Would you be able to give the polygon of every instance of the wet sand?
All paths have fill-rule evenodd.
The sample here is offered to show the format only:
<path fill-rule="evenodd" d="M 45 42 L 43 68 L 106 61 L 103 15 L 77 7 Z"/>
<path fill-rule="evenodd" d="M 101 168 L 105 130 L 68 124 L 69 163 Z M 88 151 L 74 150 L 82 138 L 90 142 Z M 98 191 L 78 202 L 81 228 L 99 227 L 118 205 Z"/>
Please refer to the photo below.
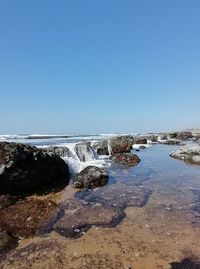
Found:
<path fill-rule="evenodd" d="M 111 228 L 99 227 L 91 227 L 78 238 L 67 238 L 54 231 L 48 234 L 28 239 L 22 239 L 16 249 L 1 257 L 0 268 L 4 269 L 17 268 L 52 268 L 87 269 L 91 268 L 122 269 L 171 269 L 170 263 L 189 257 L 200 258 L 200 167 L 192 166 L 170 158 L 167 154 L 177 146 L 154 146 L 138 153 L 143 161 L 136 167 L 129 169 L 124 169 L 113 167 L 110 171 L 111 178 L 109 186 L 92 191 L 96 193 L 79 196 L 75 195 L 75 190 L 70 186 L 60 193 L 49 195 L 38 199 L 50 198 L 57 203 L 71 199 L 77 199 L 85 203 L 95 202 L 113 206 L 125 212 L 126 216 L 117 226 Z M 148 190 L 150 194 L 143 204 L 142 202 L 141 190 Z M 119 196 L 119 188 L 125 196 Z"/>

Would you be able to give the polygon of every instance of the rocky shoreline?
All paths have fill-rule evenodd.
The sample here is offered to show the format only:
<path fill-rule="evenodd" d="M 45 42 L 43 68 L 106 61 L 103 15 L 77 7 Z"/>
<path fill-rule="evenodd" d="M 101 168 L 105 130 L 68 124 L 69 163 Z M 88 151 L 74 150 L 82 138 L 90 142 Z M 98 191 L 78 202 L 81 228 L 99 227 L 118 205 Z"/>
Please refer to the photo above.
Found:
<path fill-rule="evenodd" d="M 4 142 L 0 142 L 0 254 L 4 253 L 16 247 L 18 239 L 23 238 L 28 238 L 54 231 L 64 236 L 77 238 L 83 235 L 91 226 L 114 227 L 125 217 L 124 209 L 128 206 L 133 206 L 141 207 L 146 204 L 151 194 L 151 190 L 144 188 L 136 189 L 133 183 L 129 186 L 123 185 L 115 185 L 111 184 L 104 189 L 109 180 L 109 176 L 106 170 L 95 166 L 88 166 L 75 175 L 70 175 L 70 166 L 63 159 L 71 156 L 70 150 L 64 146 L 52 146 L 42 149 L 22 144 Z M 75 148 L 79 160 L 84 163 L 91 154 L 99 158 L 105 155 L 108 161 L 124 169 L 131 169 L 142 161 L 132 150 L 138 151 L 143 150 L 150 144 L 180 145 L 188 141 L 196 142 L 196 146 L 187 146 L 169 155 L 171 156 L 192 163 L 200 164 L 200 154 L 199 135 L 188 132 L 178 132 L 176 133 L 168 133 L 133 136 L 129 135 L 116 136 L 111 138 L 93 143 L 89 142 L 83 143 L 78 143 Z M 79 189 L 74 191 L 74 196 L 65 203 L 57 202 L 49 198 L 47 194 L 53 194 L 64 189 L 69 183 L 71 179 L 71 186 Z M 103 196 L 110 197 L 108 201 L 101 202 Z M 89 190 L 97 188 L 94 192 Z"/>

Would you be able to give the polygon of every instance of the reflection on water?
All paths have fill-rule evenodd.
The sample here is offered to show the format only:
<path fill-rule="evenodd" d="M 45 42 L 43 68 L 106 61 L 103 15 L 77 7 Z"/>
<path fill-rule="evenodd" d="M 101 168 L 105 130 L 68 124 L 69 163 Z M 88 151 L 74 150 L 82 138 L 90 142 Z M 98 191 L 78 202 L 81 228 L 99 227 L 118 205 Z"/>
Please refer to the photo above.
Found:
<path fill-rule="evenodd" d="M 131 168 L 124 168 L 113 164 L 108 171 L 110 178 L 109 182 L 105 187 L 89 190 L 76 191 L 70 185 L 62 192 L 60 197 L 52 195 L 51 199 L 60 202 L 64 214 L 54 225 L 50 234 L 45 238 L 40 237 L 21 242 L 19 249 L 12 252 L 4 260 L 4 268 L 12 268 L 14 261 L 14 268 L 46 268 L 47 264 L 51 268 L 97 268 L 144 269 L 195 268 L 199 269 L 198 264 L 193 267 L 173 263 L 171 268 L 171 262 L 177 262 L 185 258 L 200 258 L 200 167 L 189 165 L 169 157 L 169 153 L 178 146 L 155 145 L 150 148 L 137 152 L 142 161 L 136 166 Z M 33 257 L 41 257 L 39 262 L 36 258 L 34 266 Z M 48 250 L 45 246 L 51 246 L 55 245 Z M 71 239 L 75 235 L 75 239 Z"/>

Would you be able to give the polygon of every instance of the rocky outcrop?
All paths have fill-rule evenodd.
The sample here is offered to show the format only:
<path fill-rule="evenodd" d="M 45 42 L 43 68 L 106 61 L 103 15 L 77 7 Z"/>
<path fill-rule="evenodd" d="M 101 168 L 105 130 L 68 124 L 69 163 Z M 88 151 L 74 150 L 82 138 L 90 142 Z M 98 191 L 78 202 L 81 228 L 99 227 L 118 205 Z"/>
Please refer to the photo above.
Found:
<path fill-rule="evenodd" d="M 182 131 L 184 132 L 177 132 L 171 133 L 170 132 L 169 137 L 173 139 L 186 140 L 193 138 L 193 136 L 192 132 L 186 131 Z"/>
<path fill-rule="evenodd" d="M 0 254 L 2 254 L 14 248 L 18 245 L 18 239 L 15 237 L 6 233 L 7 232 L 0 231 Z"/>
<path fill-rule="evenodd" d="M 10 143 L 4 142 L 0 142 L 0 193 L 5 194 L 21 194 L 34 193 L 40 191 L 45 191 L 52 190 L 52 188 L 59 188 L 67 185 L 69 178 L 69 173 L 68 166 L 59 156 L 55 155 L 51 156 L 41 149 L 34 147 L 22 144 Z"/>
<path fill-rule="evenodd" d="M 113 137 L 110 139 L 110 143 L 111 153 L 113 154 L 129 152 L 131 151 L 133 143 L 133 137 L 129 135 L 124 135 L 126 136 L 121 136 Z"/>
<path fill-rule="evenodd" d="M 63 158 L 64 157 L 70 156 L 70 152 L 68 148 L 64 146 L 51 146 L 44 149 L 44 151 L 50 155 L 57 154 L 55 155 L 59 155 L 58 156 Z"/>
<path fill-rule="evenodd" d="M 133 142 L 133 136 L 129 135 L 123 135 L 121 136 L 116 136 L 112 137 L 109 139 L 101 141 L 97 143 L 93 146 L 95 150 L 96 150 L 98 155 L 107 155 L 128 152 L 130 152 L 132 148 Z"/>
<path fill-rule="evenodd" d="M 20 237 L 29 237 L 34 235 L 48 232 L 57 219 L 61 214 L 60 210 L 56 203 L 49 200 L 39 200 L 31 198 L 32 199 L 26 199 L 18 202 L 2 210 L 0 216 L 0 229 L 5 230 L 10 233 L 16 235 Z"/>
<path fill-rule="evenodd" d="M 120 164 L 124 166 L 131 167 L 136 165 L 140 162 L 140 158 L 137 155 L 129 153 L 122 153 L 120 154 L 116 154 L 112 156 L 112 160 L 115 162 Z"/>
<path fill-rule="evenodd" d="M 99 187 L 105 185 L 108 181 L 108 176 L 106 172 L 104 170 L 94 166 L 89 166 L 84 169 L 78 174 L 73 177 L 72 182 L 73 186 L 76 188 L 92 188 Z"/>
<path fill-rule="evenodd" d="M 112 227 L 118 224 L 123 217 L 125 216 L 124 212 L 121 212 L 111 207 L 106 207 L 99 203 L 88 204 L 84 204 L 79 201 L 75 200 L 70 200 L 64 207 L 65 211 L 65 215 L 54 225 L 54 230 L 64 236 L 69 237 L 78 237 L 80 236 L 93 225 L 97 226 L 108 227 Z"/>
<path fill-rule="evenodd" d="M 89 161 L 95 159 L 93 150 L 90 145 L 90 142 L 86 143 L 80 143 L 76 144 L 75 149 L 76 153 L 79 158 L 80 161 L 83 162 Z"/>
<path fill-rule="evenodd" d="M 170 152 L 170 156 L 176 159 L 179 159 L 189 163 L 195 164 L 199 164 L 200 166 L 200 145 L 188 145 L 184 147 L 183 147 L 180 149 L 171 153 Z"/>

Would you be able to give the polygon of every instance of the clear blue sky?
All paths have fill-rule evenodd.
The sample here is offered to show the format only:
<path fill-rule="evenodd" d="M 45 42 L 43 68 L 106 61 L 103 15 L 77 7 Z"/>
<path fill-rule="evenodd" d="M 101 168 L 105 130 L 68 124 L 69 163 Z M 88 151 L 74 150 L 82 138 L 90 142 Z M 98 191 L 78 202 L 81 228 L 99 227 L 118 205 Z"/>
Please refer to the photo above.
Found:
<path fill-rule="evenodd" d="M 79 133 L 140 132 L 181 129 L 189 127 L 200 127 L 200 0 L 42 0 L 0 0 L 0 133 Z"/>

